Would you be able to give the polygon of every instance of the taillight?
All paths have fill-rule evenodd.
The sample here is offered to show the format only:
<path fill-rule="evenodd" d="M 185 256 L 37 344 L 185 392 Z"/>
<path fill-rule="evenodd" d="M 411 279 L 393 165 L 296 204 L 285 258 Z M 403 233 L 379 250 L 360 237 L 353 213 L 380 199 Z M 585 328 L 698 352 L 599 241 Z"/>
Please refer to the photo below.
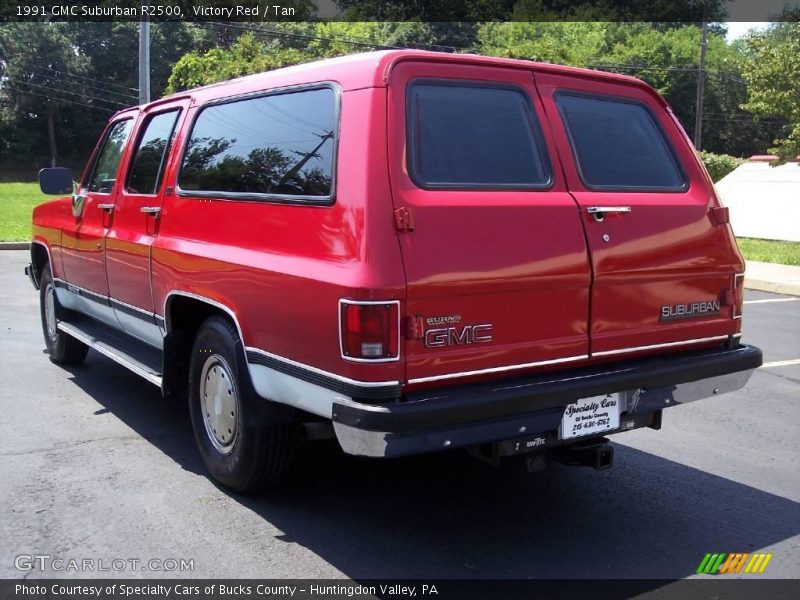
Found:
<path fill-rule="evenodd" d="M 741 318 L 742 314 L 744 297 L 744 273 L 740 274 L 735 274 L 733 277 L 733 302 L 732 315 L 734 319 Z"/>
<path fill-rule="evenodd" d="M 349 360 L 373 362 L 378 361 L 396 360 L 399 356 L 399 301 L 373 302 L 362 302 L 347 300 L 340 300 L 340 342 L 342 356 Z"/>

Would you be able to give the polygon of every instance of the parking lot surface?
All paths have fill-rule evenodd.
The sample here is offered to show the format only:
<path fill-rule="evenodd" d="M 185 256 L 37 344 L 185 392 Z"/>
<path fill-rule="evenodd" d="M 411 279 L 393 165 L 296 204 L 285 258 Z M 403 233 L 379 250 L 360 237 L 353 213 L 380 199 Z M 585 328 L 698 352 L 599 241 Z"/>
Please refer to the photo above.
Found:
<path fill-rule="evenodd" d="M 165 402 L 155 387 L 93 351 L 83 366 L 67 369 L 51 364 L 43 350 L 37 294 L 23 274 L 28 252 L 0 251 L 0 532 L 0 577 L 109 576 L 109 572 L 18 571 L 16 556 L 43 554 L 65 559 L 162 561 L 171 559 L 192 561 L 192 571 L 160 571 L 157 563 L 122 569 L 117 576 L 158 577 L 539 578 L 684 578 L 692 575 L 706 552 L 768 552 L 774 555 L 767 572 L 771 577 L 800 578 L 800 299 L 747 291 L 743 341 L 762 347 L 767 365 L 755 373 L 745 390 L 665 411 L 662 431 L 639 430 L 614 436 L 615 468 L 601 472 L 552 464 L 535 476 L 518 469 L 493 469 L 457 451 L 409 459 L 385 461 L 347 457 L 329 443 L 307 447 L 287 488 L 260 498 L 237 497 L 215 486 L 205 475 L 184 406 Z"/>

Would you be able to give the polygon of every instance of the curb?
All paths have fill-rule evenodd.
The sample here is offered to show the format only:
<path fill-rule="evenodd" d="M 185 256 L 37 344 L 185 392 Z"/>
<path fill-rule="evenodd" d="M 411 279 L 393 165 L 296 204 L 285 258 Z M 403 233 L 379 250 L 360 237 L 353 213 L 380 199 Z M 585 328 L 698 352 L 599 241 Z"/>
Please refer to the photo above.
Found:
<path fill-rule="evenodd" d="M 30 242 L 0 242 L 0 250 L 28 250 L 30 247 Z"/>
<path fill-rule="evenodd" d="M 800 285 L 776 282 L 756 280 L 745 277 L 744 288 L 780 294 L 796 296 L 800 296 Z"/>

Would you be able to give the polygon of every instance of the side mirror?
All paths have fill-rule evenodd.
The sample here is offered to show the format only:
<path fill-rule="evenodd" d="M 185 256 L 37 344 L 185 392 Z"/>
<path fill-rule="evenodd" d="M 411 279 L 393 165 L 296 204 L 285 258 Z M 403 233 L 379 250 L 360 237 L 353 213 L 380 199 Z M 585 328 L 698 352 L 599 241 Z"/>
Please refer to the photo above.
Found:
<path fill-rule="evenodd" d="M 54 168 L 46 168 L 39 171 L 38 176 L 40 188 L 43 193 L 50 195 L 61 195 L 73 193 L 73 178 L 70 168 L 56 167 Z"/>

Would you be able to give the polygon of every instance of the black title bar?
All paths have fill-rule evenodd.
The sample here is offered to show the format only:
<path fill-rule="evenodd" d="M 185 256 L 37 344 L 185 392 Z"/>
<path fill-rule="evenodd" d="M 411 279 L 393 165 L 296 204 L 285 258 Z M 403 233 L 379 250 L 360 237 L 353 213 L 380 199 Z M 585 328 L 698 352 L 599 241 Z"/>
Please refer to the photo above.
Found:
<path fill-rule="evenodd" d="M 256 23 L 297 22 L 320 20 L 450 22 L 527 21 L 692 22 L 740 21 L 744 22 L 795 21 L 800 18 L 800 0 L 471 0 L 331 0 L 39 0 L 5 0 L 0 7 L 0 21 L 136 21 L 147 19 L 157 22 L 180 20 L 211 21 L 234 21 Z"/>

